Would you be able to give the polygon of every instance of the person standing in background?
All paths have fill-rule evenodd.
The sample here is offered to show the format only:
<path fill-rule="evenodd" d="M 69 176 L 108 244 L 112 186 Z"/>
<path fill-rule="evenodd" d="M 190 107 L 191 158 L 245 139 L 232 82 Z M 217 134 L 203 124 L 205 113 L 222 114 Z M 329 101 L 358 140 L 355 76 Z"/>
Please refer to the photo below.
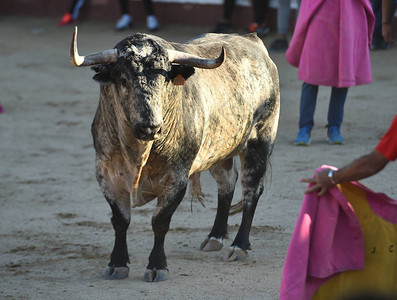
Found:
<path fill-rule="evenodd" d="M 69 11 L 65 13 L 58 25 L 63 26 L 71 24 L 77 22 L 79 15 L 80 10 L 84 3 L 84 0 L 73 0 L 70 7 Z M 129 12 L 129 6 L 128 0 L 119 0 L 119 3 L 121 12 L 121 16 L 117 22 L 115 28 L 117 30 L 124 30 L 131 27 L 133 23 L 133 20 Z M 154 13 L 154 9 L 153 4 L 151 0 L 143 0 L 144 7 L 147 14 L 147 27 L 150 31 L 154 31 L 159 29 L 159 24 L 157 19 Z"/>
<path fill-rule="evenodd" d="M 397 7 L 397 0 L 382 0 L 382 34 L 383 38 L 388 44 L 392 44 L 394 43 L 391 24 Z"/>
<path fill-rule="evenodd" d="M 277 33 L 278 31 L 277 37 L 271 45 L 269 49 L 271 51 L 286 51 L 288 48 L 287 31 L 288 31 L 291 9 L 291 0 L 278 0 L 277 15 Z M 297 4 L 298 6 L 296 12 L 296 19 L 299 12 L 300 0 L 297 0 Z"/>
<path fill-rule="evenodd" d="M 371 2 L 373 10 L 375 17 L 375 24 L 372 38 L 372 42 L 371 49 L 374 50 L 384 50 L 386 49 L 388 44 L 386 42 L 383 38 L 382 35 L 382 1 L 384 0 L 371 0 Z"/>
<path fill-rule="evenodd" d="M 255 32 L 257 33 L 259 37 L 263 37 L 269 33 L 270 29 L 265 21 L 268 10 L 268 8 L 269 0 L 253 0 L 252 3 L 254 18 L 254 22 L 251 22 L 249 28 L 249 32 L 251 33 Z"/>
<path fill-rule="evenodd" d="M 234 32 L 235 29 L 233 27 L 231 23 L 231 19 L 236 5 L 236 0 L 224 0 L 223 5 L 223 18 L 221 19 L 213 30 L 214 33 L 230 33 Z"/>
<path fill-rule="evenodd" d="M 255 32 L 259 35 L 258 36 L 262 37 L 271 32 L 265 20 L 268 10 L 268 4 L 269 0 L 253 0 L 252 5 L 254 17 L 254 22 L 250 23 L 248 31 L 252 33 Z M 223 18 L 218 22 L 216 26 L 211 32 L 218 33 L 225 33 L 229 34 L 236 31 L 234 27 L 231 22 L 232 16 L 234 12 L 236 5 L 236 0 L 224 0 L 223 5 Z"/>
<path fill-rule="evenodd" d="M 77 22 L 79 16 L 80 10 L 84 3 L 84 0 L 73 0 L 70 7 L 69 11 L 64 14 L 62 18 L 58 24 L 58 26 L 64 26 L 73 23 Z"/>
<path fill-rule="evenodd" d="M 297 21 L 292 39 L 286 54 L 287 61 L 293 66 L 298 67 L 298 79 L 303 81 L 301 93 L 299 121 L 299 131 L 295 140 L 295 145 L 309 145 L 311 133 L 314 125 L 314 115 L 319 85 L 332 87 L 327 120 L 327 136 L 330 144 L 344 144 L 344 139 L 340 132 L 344 114 L 344 106 L 349 87 L 371 83 L 372 78 L 369 52 L 375 20 L 370 1 L 366 0 L 302 0 Z"/>
<path fill-rule="evenodd" d="M 117 21 L 115 29 L 118 30 L 124 30 L 131 27 L 133 23 L 133 20 L 129 12 L 128 0 L 119 0 L 121 12 L 121 16 L 119 20 Z M 147 28 L 151 31 L 155 31 L 159 29 L 159 24 L 154 12 L 154 9 L 153 4 L 151 0 L 143 0 L 143 4 L 147 15 Z"/>

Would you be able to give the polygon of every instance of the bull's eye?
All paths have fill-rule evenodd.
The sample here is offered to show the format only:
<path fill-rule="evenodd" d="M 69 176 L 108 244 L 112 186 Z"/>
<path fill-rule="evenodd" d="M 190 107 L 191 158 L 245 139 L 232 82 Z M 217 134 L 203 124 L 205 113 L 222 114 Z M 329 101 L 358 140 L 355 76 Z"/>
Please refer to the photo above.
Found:
<path fill-rule="evenodd" d="M 126 88 L 127 86 L 127 80 L 125 78 L 121 78 L 120 81 L 120 85 L 121 83 L 122 87 Z"/>

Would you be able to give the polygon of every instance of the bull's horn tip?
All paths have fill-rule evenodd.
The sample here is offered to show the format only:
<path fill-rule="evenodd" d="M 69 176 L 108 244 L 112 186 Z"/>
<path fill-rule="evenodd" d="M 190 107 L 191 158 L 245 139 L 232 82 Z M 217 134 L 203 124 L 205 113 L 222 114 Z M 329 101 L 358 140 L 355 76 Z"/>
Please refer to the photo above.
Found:
<path fill-rule="evenodd" d="M 81 66 L 85 59 L 78 54 L 77 45 L 77 26 L 74 26 L 73 38 L 71 43 L 70 54 L 70 60 L 73 65 L 77 67 Z"/>
<path fill-rule="evenodd" d="M 73 35 L 76 36 L 77 36 L 78 29 L 77 25 L 74 26 Z"/>

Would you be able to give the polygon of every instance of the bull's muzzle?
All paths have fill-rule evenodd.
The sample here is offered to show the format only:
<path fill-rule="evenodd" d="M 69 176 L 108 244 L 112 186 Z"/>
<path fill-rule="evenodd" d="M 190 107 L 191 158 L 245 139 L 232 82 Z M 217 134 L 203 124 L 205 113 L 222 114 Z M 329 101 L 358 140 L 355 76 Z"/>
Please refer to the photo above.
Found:
<path fill-rule="evenodd" d="M 133 131 L 136 138 L 140 140 L 151 141 L 160 138 L 161 132 L 161 125 L 149 125 L 147 124 L 141 123 L 136 125 Z"/>

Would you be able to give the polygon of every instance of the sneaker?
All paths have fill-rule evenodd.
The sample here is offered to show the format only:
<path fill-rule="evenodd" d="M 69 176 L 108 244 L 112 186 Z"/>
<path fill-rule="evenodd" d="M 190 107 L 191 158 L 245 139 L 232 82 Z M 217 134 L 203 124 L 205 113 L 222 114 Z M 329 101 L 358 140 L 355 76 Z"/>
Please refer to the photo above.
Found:
<path fill-rule="evenodd" d="M 277 39 L 271 44 L 270 49 L 270 51 L 283 52 L 287 50 L 289 45 L 288 46 L 288 41 L 285 39 Z"/>
<path fill-rule="evenodd" d="M 295 145 L 304 146 L 306 146 L 310 144 L 310 134 L 311 132 L 309 128 L 305 127 L 304 127 L 300 129 L 295 140 Z"/>
<path fill-rule="evenodd" d="M 154 15 L 150 15 L 148 16 L 147 17 L 147 28 L 151 31 L 155 31 L 159 29 L 159 24 L 157 19 Z"/>
<path fill-rule="evenodd" d="M 71 14 L 69 13 L 65 13 L 64 15 L 58 24 L 58 26 L 63 26 L 68 25 L 76 21 L 77 20 L 73 19 Z"/>
<path fill-rule="evenodd" d="M 340 127 L 336 126 L 330 126 L 328 129 L 328 134 L 327 132 L 328 138 L 328 142 L 331 144 L 340 145 L 344 144 L 344 138 L 341 136 L 340 131 Z"/>
<path fill-rule="evenodd" d="M 266 23 L 258 24 L 254 22 L 255 23 L 250 23 L 249 28 L 249 32 L 251 33 L 256 32 L 258 36 L 262 36 L 262 37 L 266 35 L 270 32 L 270 28 L 268 27 Z"/>
<path fill-rule="evenodd" d="M 234 28 L 231 25 L 231 24 L 225 21 L 222 21 L 218 23 L 212 32 L 215 33 L 224 33 L 229 34 L 235 32 Z"/>
<path fill-rule="evenodd" d="M 123 14 L 119 20 L 118 21 L 115 28 L 117 30 L 124 30 L 131 27 L 133 22 L 132 17 L 128 14 Z"/>

